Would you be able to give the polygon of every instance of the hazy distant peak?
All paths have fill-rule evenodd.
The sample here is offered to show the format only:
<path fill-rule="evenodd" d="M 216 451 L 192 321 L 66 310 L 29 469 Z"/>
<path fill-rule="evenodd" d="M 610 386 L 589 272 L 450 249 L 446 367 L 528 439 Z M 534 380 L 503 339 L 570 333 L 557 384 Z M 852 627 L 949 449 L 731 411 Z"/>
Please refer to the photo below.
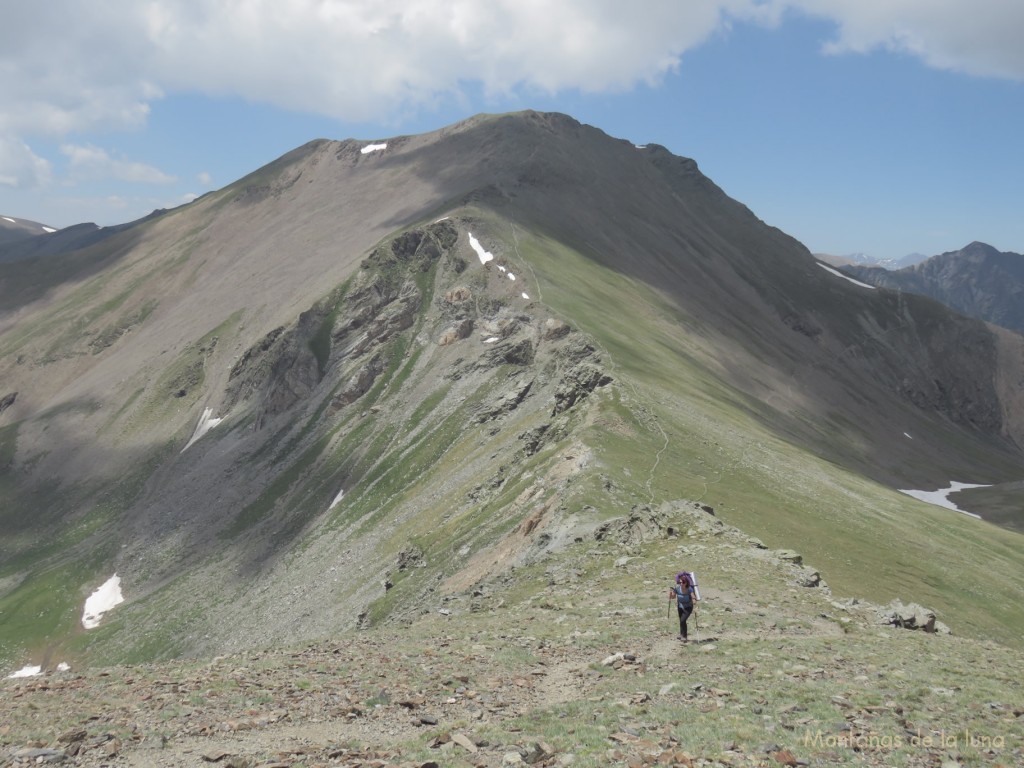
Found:
<path fill-rule="evenodd" d="M 878 258 L 865 253 L 858 252 L 846 255 L 839 255 L 823 253 L 815 253 L 814 256 L 819 260 L 836 267 L 852 266 L 850 265 L 895 270 L 905 268 L 923 261 L 929 257 L 920 253 L 913 253 L 897 259 L 887 258 Z"/>
<path fill-rule="evenodd" d="M 55 233 L 57 229 L 38 222 L 0 214 L 0 243 L 8 243 L 29 238 L 35 236 Z"/>
<path fill-rule="evenodd" d="M 972 257 L 985 257 L 997 255 L 1000 253 L 996 248 L 980 241 L 974 241 L 959 250 L 951 253 Z"/>

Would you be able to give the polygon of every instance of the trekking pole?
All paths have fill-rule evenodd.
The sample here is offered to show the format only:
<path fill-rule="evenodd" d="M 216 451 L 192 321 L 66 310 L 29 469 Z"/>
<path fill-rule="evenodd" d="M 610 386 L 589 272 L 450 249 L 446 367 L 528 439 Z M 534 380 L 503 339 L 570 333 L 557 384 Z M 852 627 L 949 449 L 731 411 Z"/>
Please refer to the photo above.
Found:
<path fill-rule="evenodd" d="M 700 644 L 699 633 L 699 622 L 696 610 L 694 612 L 695 629 L 696 641 L 697 644 Z"/>

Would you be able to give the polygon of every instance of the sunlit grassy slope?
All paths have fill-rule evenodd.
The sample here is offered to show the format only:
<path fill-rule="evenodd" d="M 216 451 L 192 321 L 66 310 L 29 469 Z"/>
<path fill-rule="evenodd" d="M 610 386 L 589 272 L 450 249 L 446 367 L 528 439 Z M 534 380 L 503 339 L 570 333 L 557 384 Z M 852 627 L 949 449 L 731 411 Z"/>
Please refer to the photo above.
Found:
<path fill-rule="evenodd" d="M 611 474 L 619 473 L 624 484 L 640 485 L 636 495 L 654 500 L 688 498 L 712 505 L 720 517 L 773 547 L 797 549 L 820 572 L 836 594 L 886 603 L 895 598 L 918 601 L 936 609 L 944 621 L 960 633 L 1018 644 L 1024 627 L 1024 537 L 991 524 L 921 502 L 857 476 L 773 435 L 761 420 L 752 418 L 747 397 L 727 387 L 716 373 L 716 349 L 701 332 L 700 319 L 689 317 L 651 286 L 635 282 L 554 241 L 538 235 L 494 221 L 494 233 L 533 266 L 544 301 L 598 339 L 611 356 L 622 403 L 646 429 L 624 435 L 594 425 L 586 438 L 598 446 Z M 643 467 L 652 467 L 648 476 L 636 477 Z"/>

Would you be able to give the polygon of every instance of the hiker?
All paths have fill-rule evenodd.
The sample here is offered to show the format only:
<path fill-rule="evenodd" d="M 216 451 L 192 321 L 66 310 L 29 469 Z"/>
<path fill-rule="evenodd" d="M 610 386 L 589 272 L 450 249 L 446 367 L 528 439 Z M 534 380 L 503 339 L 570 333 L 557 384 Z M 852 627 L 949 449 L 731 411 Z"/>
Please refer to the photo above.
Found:
<path fill-rule="evenodd" d="M 675 599 L 679 618 L 680 633 L 678 637 L 681 642 L 688 642 L 687 620 L 696 608 L 697 596 L 693 579 L 687 571 L 676 574 L 675 583 L 669 593 L 669 599 Z"/>

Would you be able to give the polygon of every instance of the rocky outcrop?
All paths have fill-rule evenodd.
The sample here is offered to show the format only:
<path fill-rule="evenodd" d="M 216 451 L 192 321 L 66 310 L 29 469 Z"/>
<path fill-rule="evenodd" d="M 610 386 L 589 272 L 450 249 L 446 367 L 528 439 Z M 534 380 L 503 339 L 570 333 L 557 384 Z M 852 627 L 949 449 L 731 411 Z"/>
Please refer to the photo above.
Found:
<path fill-rule="evenodd" d="M 0 413 L 1 413 L 13 405 L 18 395 L 17 391 L 6 395 L 0 398 Z"/>
<path fill-rule="evenodd" d="M 371 388 L 373 384 L 383 371 L 385 366 L 384 356 L 377 355 L 358 369 L 349 379 L 344 388 L 332 398 L 331 405 L 333 409 L 337 410 L 354 402 Z"/>
<path fill-rule="evenodd" d="M 451 325 L 444 330 L 437 342 L 439 346 L 448 346 L 457 342 L 467 338 L 471 335 L 474 325 L 473 320 L 469 318 L 464 318 L 458 322 Z"/>
<path fill-rule="evenodd" d="M 359 356 L 390 340 L 398 333 L 412 326 L 421 303 L 422 295 L 413 281 L 406 281 L 395 291 L 379 286 L 381 292 L 374 295 L 368 306 L 357 306 L 356 314 L 333 336 L 333 343 L 337 351 L 332 354 L 336 357 Z"/>
<path fill-rule="evenodd" d="M 895 600 L 888 606 L 879 610 L 877 615 L 879 623 L 896 627 L 913 630 L 921 630 L 927 633 L 949 634 L 950 630 L 947 626 L 936 620 L 936 615 L 934 611 L 915 603 L 904 605 L 901 601 Z"/>
<path fill-rule="evenodd" d="M 564 412 L 573 407 L 576 403 L 585 398 L 597 388 L 608 385 L 614 379 L 602 369 L 593 363 L 583 363 L 570 370 L 564 377 L 558 386 L 555 393 L 555 405 L 551 415 L 556 415 Z"/>
<path fill-rule="evenodd" d="M 309 395 L 322 377 L 320 364 L 310 347 L 310 340 L 322 322 L 326 313 L 324 309 L 313 309 L 301 314 L 297 322 L 289 328 L 276 328 L 243 354 L 231 370 L 225 399 L 226 409 L 250 400 L 255 401 L 260 414 L 259 421 L 266 417 L 283 413 Z"/>
<path fill-rule="evenodd" d="M 505 388 L 499 392 L 498 396 L 482 409 L 475 419 L 476 423 L 483 423 L 495 419 L 516 409 L 529 395 L 534 384 L 533 379 L 525 382 L 513 381 Z"/>
<path fill-rule="evenodd" d="M 546 341 L 553 341 L 566 337 L 571 331 L 571 327 L 565 322 L 552 318 L 548 318 L 544 324 L 542 338 Z"/>
<path fill-rule="evenodd" d="M 426 270 L 456 242 L 457 232 L 448 222 L 442 222 L 426 228 L 407 231 L 380 246 L 365 260 L 352 288 L 345 294 L 331 298 L 302 314 L 294 326 L 276 328 L 243 354 L 230 373 L 226 401 L 227 408 L 252 400 L 258 403 L 259 420 L 285 412 L 306 398 L 330 370 L 375 351 L 412 326 L 422 306 L 422 292 L 408 271 Z M 386 366 L 386 357 L 377 354 L 350 374 L 346 384 L 330 401 L 335 411 L 353 402 L 368 391 Z M 469 336 L 473 329 L 472 321 L 464 319 L 446 330 L 439 341 L 443 346 Z"/>

